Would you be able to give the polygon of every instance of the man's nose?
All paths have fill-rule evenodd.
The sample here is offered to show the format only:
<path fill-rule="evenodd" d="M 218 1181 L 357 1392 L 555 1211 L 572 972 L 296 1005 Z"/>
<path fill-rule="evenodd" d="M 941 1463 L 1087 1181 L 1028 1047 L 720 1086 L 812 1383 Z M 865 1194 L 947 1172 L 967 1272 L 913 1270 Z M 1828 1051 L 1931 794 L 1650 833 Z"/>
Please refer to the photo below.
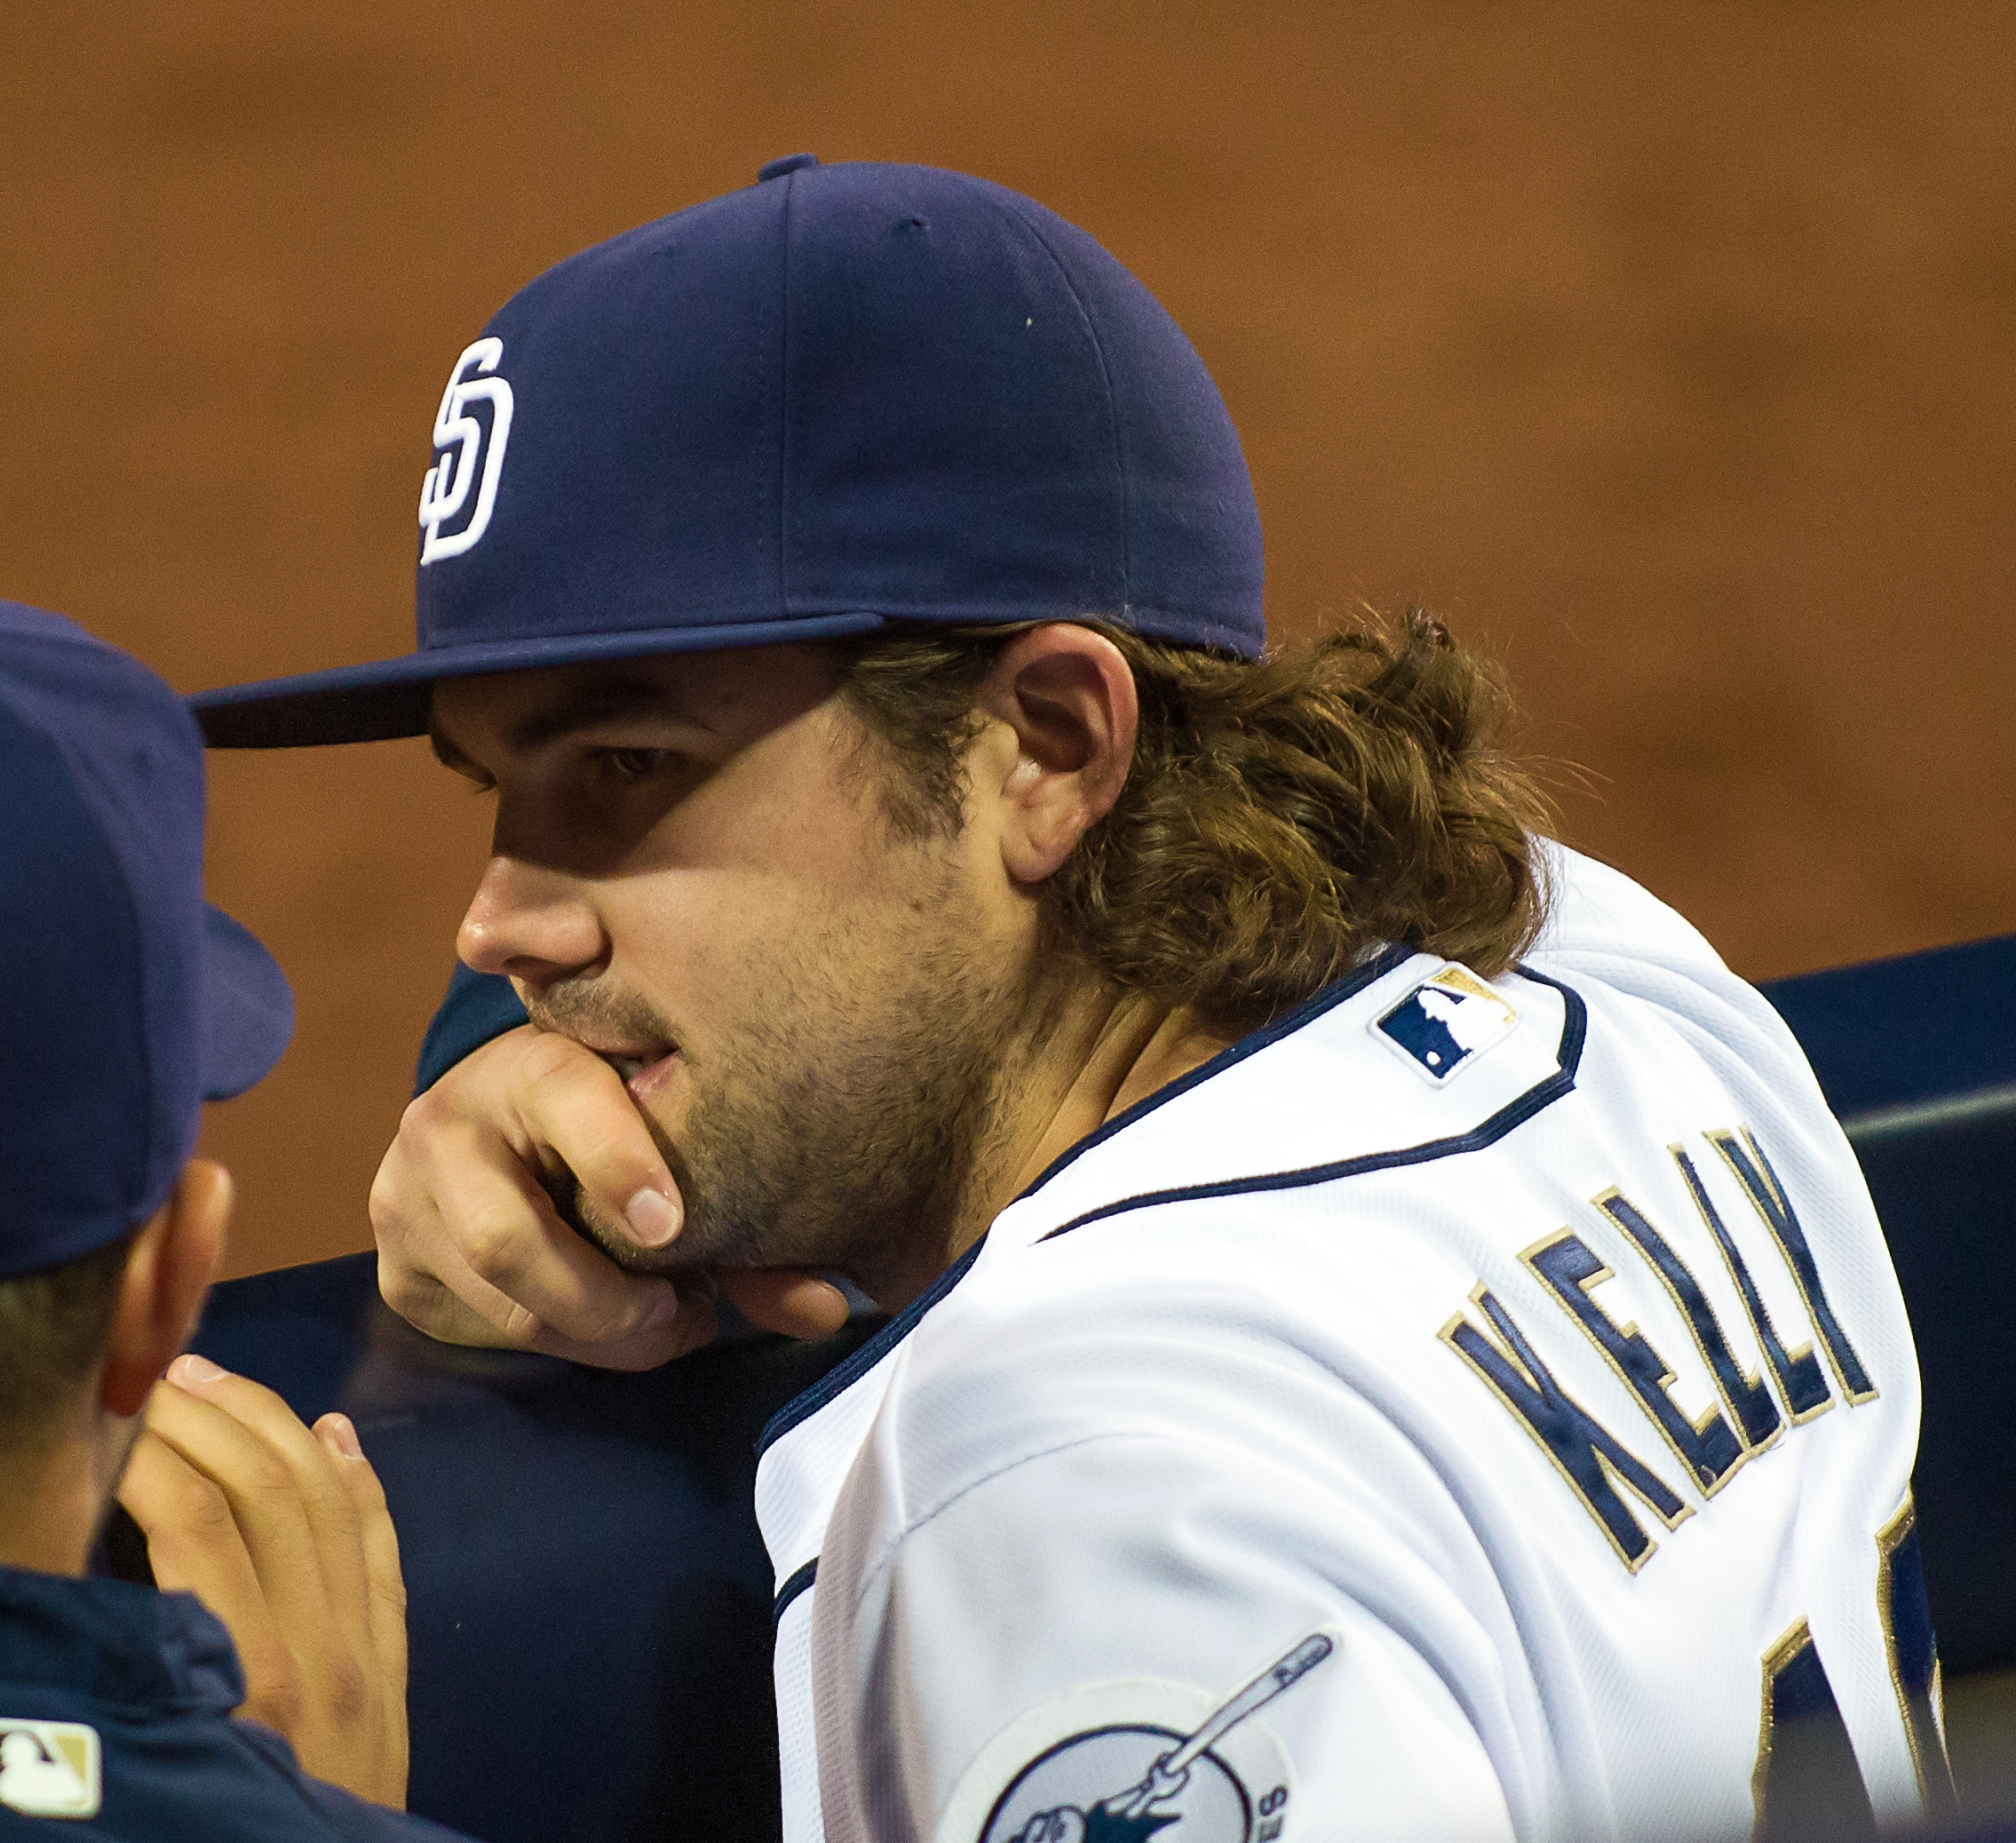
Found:
<path fill-rule="evenodd" d="M 589 970 L 606 957 L 607 942 L 598 917 L 576 879 L 565 873 L 502 854 L 491 856 L 457 932 L 457 956 L 474 971 L 514 976 L 537 987 Z"/>

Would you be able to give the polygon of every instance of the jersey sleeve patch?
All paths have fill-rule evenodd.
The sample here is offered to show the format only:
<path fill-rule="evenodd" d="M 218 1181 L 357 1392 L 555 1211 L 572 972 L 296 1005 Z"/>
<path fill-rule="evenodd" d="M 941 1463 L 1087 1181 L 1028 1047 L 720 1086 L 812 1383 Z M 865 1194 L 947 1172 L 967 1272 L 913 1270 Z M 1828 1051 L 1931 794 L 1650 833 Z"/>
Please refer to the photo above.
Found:
<path fill-rule="evenodd" d="M 1342 1644 L 1339 1635 L 1319 1631 L 1305 1637 L 1250 1680 L 1216 1692 L 1165 1680 L 1140 1680 L 1081 1687 L 1051 1698 L 1017 1719 L 980 1750 L 955 1788 L 935 1834 L 936 1843 L 1140 1843 L 1171 1827 L 1195 1843 L 1272 1843 L 1290 1836 L 1294 1781 L 1287 1753 L 1259 1717 L 1263 1709 L 1329 1660 Z"/>
<path fill-rule="evenodd" d="M 1449 964 L 1414 989 L 1406 997 L 1375 1020 L 1372 1031 L 1433 1085 L 1440 1086 L 1514 1032 L 1520 1015 L 1512 1005 L 1465 968 Z"/>

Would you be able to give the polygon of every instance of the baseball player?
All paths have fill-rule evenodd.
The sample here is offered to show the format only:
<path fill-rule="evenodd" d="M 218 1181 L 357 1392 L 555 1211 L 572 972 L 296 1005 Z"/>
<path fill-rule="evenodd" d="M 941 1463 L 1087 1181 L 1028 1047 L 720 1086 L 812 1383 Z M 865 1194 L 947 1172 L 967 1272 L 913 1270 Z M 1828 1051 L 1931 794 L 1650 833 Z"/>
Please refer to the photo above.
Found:
<path fill-rule="evenodd" d="M 219 1166 L 191 1157 L 202 1101 L 242 1092 L 277 1061 L 292 1030 L 292 1002 L 282 973 L 255 939 L 202 900 L 202 758 L 196 729 L 168 686 L 136 662 L 54 616 L 0 601 L 0 898 L 11 977 L 0 1028 L 0 1833 L 162 1843 L 448 1839 L 450 1833 L 399 1813 L 406 1783 L 405 1636 L 398 1550 L 382 1492 L 345 1417 L 327 1415 L 311 1434 L 271 1392 L 193 1355 L 179 1357 L 221 1251 L 231 1186 Z M 155 1579 L 169 1592 L 86 1575 L 88 1552 L 115 1489 L 146 1532 Z"/>
<path fill-rule="evenodd" d="M 958 174 L 790 158 L 746 188 L 590 250 L 525 288 L 452 365 L 421 498 L 416 655 L 199 699 L 213 743 L 269 745 L 420 733 L 496 800 L 495 850 L 463 924 L 448 1011 L 529 1021 L 478 1047 L 410 1109 L 374 1196 L 386 1297 L 435 1335 L 639 1366 L 707 1335 L 707 1275 L 779 1320 L 821 1321 L 837 1272 L 893 1314 L 883 1330 L 766 1430 L 756 1505 L 774 1563 L 784 1831 L 791 1840 L 986 1839 L 1845 1836 L 1920 1822 L 1950 1798 L 1909 1487 L 1919 1400 L 1910 1333 L 1864 1185 L 1790 1034 L 1687 924 L 1619 874 L 1541 840 L 1545 812 L 1524 771 L 1491 748 L 1492 675 L 1424 616 L 1266 657 L 1258 520 L 1232 425 L 1199 359 L 1147 292 L 1087 236 L 1022 197 Z"/>

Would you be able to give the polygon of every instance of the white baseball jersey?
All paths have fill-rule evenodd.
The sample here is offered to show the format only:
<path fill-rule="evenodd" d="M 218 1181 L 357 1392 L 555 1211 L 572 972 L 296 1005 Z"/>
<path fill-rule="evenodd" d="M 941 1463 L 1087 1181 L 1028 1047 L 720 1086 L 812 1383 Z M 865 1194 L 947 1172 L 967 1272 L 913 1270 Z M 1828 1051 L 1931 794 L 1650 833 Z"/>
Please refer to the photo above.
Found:
<path fill-rule="evenodd" d="M 1099 1839 L 1710 1838 L 1908 1823 L 1949 1797 L 1933 1648 L 1909 1495 L 1920 1399 L 1906 1315 L 1863 1180 L 1790 1033 L 1683 920 L 1615 870 L 1555 850 L 1553 918 L 1523 968 L 1496 981 L 1397 948 L 1125 1113 L 1059 1160 L 933 1289 L 766 1429 L 757 1505 L 777 1574 L 777 1680 L 788 1843 L 1099 1843 Z"/>

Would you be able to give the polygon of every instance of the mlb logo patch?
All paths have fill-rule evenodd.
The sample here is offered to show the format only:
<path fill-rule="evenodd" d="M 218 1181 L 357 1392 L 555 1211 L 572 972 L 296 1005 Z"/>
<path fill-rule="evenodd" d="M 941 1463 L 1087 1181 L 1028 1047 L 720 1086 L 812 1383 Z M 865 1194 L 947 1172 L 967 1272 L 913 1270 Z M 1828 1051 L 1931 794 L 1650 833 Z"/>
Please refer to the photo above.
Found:
<path fill-rule="evenodd" d="M 1448 965 L 1409 993 L 1408 997 L 1376 1021 L 1372 1029 L 1428 1078 L 1439 1085 L 1516 1029 L 1520 1017 L 1513 1007 L 1473 974 L 1460 966 Z"/>
<path fill-rule="evenodd" d="M 83 1723 L 0 1717 L 0 1806 L 28 1816 L 82 1819 L 97 1815 L 101 1805 L 100 1737 L 93 1728 Z"/>

